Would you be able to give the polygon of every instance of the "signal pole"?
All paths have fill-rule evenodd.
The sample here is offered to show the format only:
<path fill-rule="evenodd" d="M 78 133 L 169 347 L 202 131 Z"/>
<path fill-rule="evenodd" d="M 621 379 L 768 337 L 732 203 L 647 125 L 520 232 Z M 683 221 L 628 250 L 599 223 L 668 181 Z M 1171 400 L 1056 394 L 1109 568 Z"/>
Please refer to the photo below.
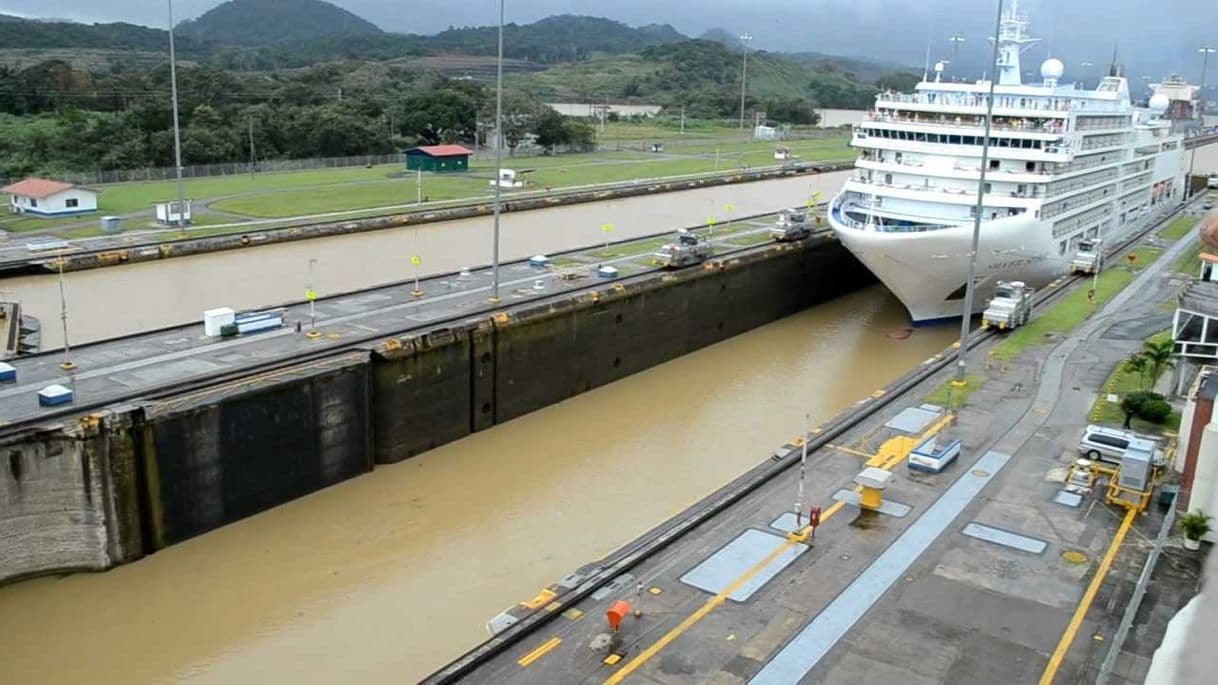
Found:
<path fill-rule="evenodd" d="M 753 39 L 750 33 L 742 33 L 739 37 L 744 51 L 742 69 L 741 104 L 740 109 L 739 126 L 742 131 L 745 125 L 745 108 L 747 75 L 748 51 L 748 43 Z"/>
<path fill-rule="evenodd" d="M 960 348 L 958 353 L 956 375 L 953 383 L 958 387 L 966 385 L 967 367 L 967 359 L 973 303 L 975 294 L 976 265 L 981 222 L 984 211 L 984 199 L 993 113 L 995 84 L 998 78 L 998 61 L 1002 27 L 1003 0 L 998 0 L 998 17 L 996 23 L 992 60 L 993 72 L 990 77 L 989 83 L 981 162 L 978 185 L 978 194 L 969 259 L 968 280 L 966 281 L 964 309 L 962 313 Z"/>

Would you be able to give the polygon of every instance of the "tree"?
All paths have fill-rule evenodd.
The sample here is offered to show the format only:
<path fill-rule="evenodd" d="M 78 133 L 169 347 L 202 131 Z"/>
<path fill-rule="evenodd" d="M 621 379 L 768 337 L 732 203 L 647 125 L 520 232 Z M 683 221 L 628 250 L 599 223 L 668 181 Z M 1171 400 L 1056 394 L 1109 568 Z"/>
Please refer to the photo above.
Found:
<path fill-rule="evenodd" d="M 568 131 L 566 127 L 566 119 L 558 112 L 551 109 L 539 116 L 535 131 L 537 144 L 548 150 L 552 150 L 554 146 L 568 143 Z"/>
<path fill-rule="evenodd" d="M 1123 364 L 1123 370 L 1128 373 L 1136 373 L 1139 377 L 1139 389 L 1145 389 L 1146 381 L 1146 374 L 1149 367 L 1149 363 L 1146 357 L 1141 354 L 1133 353 L 1129 357 Z"/>
<path fill-rule="evenodd" d="M 503 100 L 503 145 L 508 148 L 509 154 L 513 154 L 517 146 L 532 132 L 537 128 L 537 123 L 549 108 L 527 93 L 516 90 L 505 90 Z"/>
<path fill-rule="evenodd" d="M 1150 385 L 1152 389 L 1164 371 L 1175 367 L 1173 359 L 1174 351 L 1174 341 L 1170 339 L 1149 339 L 1144 344 L 1142 354 L 1147 360 L 1149 367 Z"/>

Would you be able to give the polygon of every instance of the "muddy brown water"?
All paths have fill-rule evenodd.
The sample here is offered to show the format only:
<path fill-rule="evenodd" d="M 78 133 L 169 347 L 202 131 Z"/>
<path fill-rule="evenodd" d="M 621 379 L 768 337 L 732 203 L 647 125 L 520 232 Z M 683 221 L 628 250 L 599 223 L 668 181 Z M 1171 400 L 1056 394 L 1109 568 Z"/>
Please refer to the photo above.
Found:
<path fill-rule="evenodd" d="M 193 539 L 111 572 L 34 579 L 0 589 L 0 657 L 5 681 L 51 683 L 240 682 L 413 682 L 485 639 L 485 620 L 591 560 L 601 557 L 755 465 L 802 429 L 805 412 L 820 423 L 950 344 L 955 327 L 917 328 L 905 340 L 889 334 L 909 326 L 905 311 L 881 286 L 875 286 L 443 447 Z M 263 304 L 295 298 L 309 257 L 321 254 L 323 287 L 337 291 L 400 278 L 415 238 L 402 230 L 71 274 L 69 297 L 96 303 L 97 311 L 75 307 L 72 322 L 84 339 L 194 318 L 194 312 L 219 304 Z M 574 229 L 595 233 L 602 221 L 592 205 L 505 217 L 516 257 L 555 247 L 553 240 L 592 242 Z M 654 198 L 617 203 L 617 217 L 633 211 L 640 234 L 683 222 L 727 196 L 698 191 L 680 195 L 683 215 Z M 772 211 L 807 196 L 810 178 L 752 184 L 732 198 L 741 213 Z M 3 285 L 52 323 L 58 305 L 54 279 L 34 278 Z M 438 272 L 480 260 L 455 247 L 429 262 Z M 420 230 L 419 242 L 441 241 L 440 227 Z"/>

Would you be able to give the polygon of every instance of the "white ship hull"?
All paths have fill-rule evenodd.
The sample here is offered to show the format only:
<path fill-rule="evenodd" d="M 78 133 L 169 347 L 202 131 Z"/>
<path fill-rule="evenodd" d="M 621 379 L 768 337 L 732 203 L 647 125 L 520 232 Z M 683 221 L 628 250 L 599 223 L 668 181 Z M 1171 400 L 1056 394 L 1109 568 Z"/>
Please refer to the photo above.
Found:
<path fill-rule="evenodd" d="M 830 223 L 841 243 L 865 265 L 906 307 L 915 324 L 961 317 L 964 305 L 963 287 L 967 280 L 973 228 L 972 223 L 925 232 L 888 232 L 848 226 L 841 222 L 837 210 L 840 197 L 834 199 L 829 216 Z M 1069 272 L 1072 253 L 1060 254 L 1052 237 L 1052 224 L 1022 215 L 982 222 L 978 251 L 973 315 L 982 312 L 998 280 L 1018 280 L 1038 289 Z M 1125 235 L 1154 219 L 1147 217 L 1125 227 Z M 1124 236 L 1105 236 L 1110 242 Z"/>
<path fill-rule="evenodd" d="M 830 212 L 830 222 L 842 244 L 860 260 L 904 304 L 915 324 L 961 317 L 963 309 L 963 287 L 966 282 L 973 229 L 972 223 L 932 231 L 897 233 L 845 226 L 839 221 L 835 212 Z M 1071 257 L 1057 255 L 1049 223 L 1016 216 L 983 223 L 979 245 L 976 276 L 977 287 L 972 313 L 982 312 L 994 284 L 999 280 L 1022 280 L 1037 289 L 1066 273 Z"/>

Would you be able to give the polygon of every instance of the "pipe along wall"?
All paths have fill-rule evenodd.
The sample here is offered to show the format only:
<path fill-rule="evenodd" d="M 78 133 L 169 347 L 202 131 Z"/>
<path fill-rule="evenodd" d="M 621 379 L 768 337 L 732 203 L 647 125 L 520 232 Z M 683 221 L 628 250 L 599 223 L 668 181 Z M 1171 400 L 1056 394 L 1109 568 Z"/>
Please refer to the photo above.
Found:
<path fill-rule="evenodd" d="M 106 569 L 387 464 L 394 463 L 855 290 L 872 281 L 870 274 L 832 238 L 815 238 L 803 243 L 773 246 L 711 264 L 506 309 L 490 317 L 395 338 L 321 359 L 178 395 L 108 408 L 101 412 L 10 433 L 0 441 L 0 582 L 38 574 Z"/>

